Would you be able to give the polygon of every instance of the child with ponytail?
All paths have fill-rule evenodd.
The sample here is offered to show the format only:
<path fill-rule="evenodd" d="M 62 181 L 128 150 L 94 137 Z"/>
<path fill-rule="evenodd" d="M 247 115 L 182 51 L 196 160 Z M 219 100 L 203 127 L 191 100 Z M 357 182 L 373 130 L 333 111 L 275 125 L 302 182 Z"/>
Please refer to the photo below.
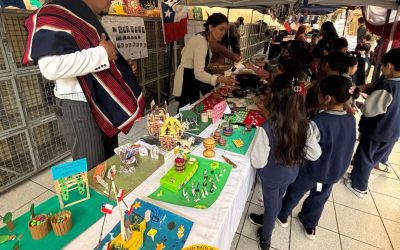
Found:
<path fill-rule="evenodd" d="M 322 152 L 321 157 L 316 161 L 312 162 L 308 162 L 306 166 L 300 169 L 299 174 L 293 184 L 289 186 L 285 195 L 282 201 L 282 208 L 278 216 L 277 222 L 283 227 L 288 227 L 288 218 L 294 208 L 307 191 L 310 191 L 310 195 L 304 201 L 301 211 L 298 216 L 301 224 L 303 225 L 305 236 L 310 239 L 315 239 L 316 227 L 324 209 L 324 205 L 328 199 L 331 193 L 333 184 L 337 183 L 344 175 L 350 163 L 356 139 L 356 121 L 353 115 L 349 114 L 344 110 L 345 104 L 349 102 L 352 98 L 356 99 L 359 95 L 359 89 L 355 87 L 349 79 L 345 77 L 337 75 L 331 75 L 320 82 L 318 93 L 318 101 L 325 107 L 324 111 L 319 112 L 310 119 L 316 128 L 315 130 Z"/>
<path fill-rule="evenodd" d="M 263 250 L 270 248 L 271 242 L 271 237 L 274 227 L 276 219 L 280 210 L 283 196 L 288 186 L 295 181 L 299 171 L 300 166 L 305 164 L 306 160 L 317 160 L 321 154 L 321 150 L 316 138 L 315 127 L 311 125 L 306 115 L 305 102 L 305 86 L 286 74 L 281 74 L 276 77 L 272 86 L 272 90 L 266 101 L 266 106 L 269 111 L 269 120 L 258 129 L 254 141 L 254 145 L 251 152 L 251 161 L 253 166 L 258 169 L 258 174 L 261 180 L 263 195 L 264 206 L 265 210 L 264 215 L 250 214 L 249 218 L 252 223 L 262 225 L 256 233 L 260 237 L 259 248 Z"/>

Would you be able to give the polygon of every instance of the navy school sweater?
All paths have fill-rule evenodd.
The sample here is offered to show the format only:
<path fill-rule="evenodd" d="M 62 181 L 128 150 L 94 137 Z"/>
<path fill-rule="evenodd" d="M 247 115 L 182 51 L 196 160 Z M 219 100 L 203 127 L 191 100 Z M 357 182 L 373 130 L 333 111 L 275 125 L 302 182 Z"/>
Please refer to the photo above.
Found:
<path fill-rule="evenodd" d="M 375 141 L 380 142 L 392 142 L 397 141 L 400 135 L 400 78 L 394 78 L 390 79 L 383 79 L 375 85 L 373 91 L 361 108 L 363 114 L 359 124 L 359 130 L 362 136 L 366 136 Z"/>
<path fill-rule="evenodd" d="M 258 129 L 256 133 L 252 150 L 250 156 L 253 167 L 258 168 L 258 173 L 262 180 L 264 185 L 274 188 L 285 186 L 294 182 L 299 172 L 299 165 L 288 166 L 277 163 L 275 158 L 276 138 L 271 128 L 271 122 L 267 121 Z M 306 141 L 305 154 L 307 160 L 315 160 L 319 158 L 321 154 L 321 150 L 316 137 L 316 126 L 312 123 L 309 128 L 307 142 Z"/>
<path fill-rule="evenodd" d="M 308 176 L 317 182 L 325 184 L 332 184 L 337 182 L 345 173 L 351 161 L 356 139 L 356 121 L 353 115 L 349 114 L 345 111 L 324 111 L 313 116 L 310 120 L 314 121 L 319 131 L 319 144 L 321 147 L 322 153 L 320 158 L 316 161 L 308 163 L 305 167 L 301 169 L 301 174 Z"/>

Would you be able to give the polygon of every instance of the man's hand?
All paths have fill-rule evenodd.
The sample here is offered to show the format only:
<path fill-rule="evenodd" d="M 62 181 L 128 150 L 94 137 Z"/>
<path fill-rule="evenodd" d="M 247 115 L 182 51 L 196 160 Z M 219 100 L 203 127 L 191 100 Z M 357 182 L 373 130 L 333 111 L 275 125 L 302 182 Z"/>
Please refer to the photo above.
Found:
<path fill-rule="evenodd" d="M 99 46 L 100 46 L 104 47 L 107 53 L 108 57 L 109 60 L 113 60 L 117 59 L 117 50 L 116 50 L 114 45 L 111 41 L 107 41 L 106 39 L 106 35 L 103 33 L 102 32 Z"/>

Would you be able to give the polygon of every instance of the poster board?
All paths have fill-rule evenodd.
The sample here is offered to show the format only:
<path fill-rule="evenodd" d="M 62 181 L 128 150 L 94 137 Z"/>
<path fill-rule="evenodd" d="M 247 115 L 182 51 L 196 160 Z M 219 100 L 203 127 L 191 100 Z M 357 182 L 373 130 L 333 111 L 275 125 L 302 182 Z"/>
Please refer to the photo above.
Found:
<path fill-rule="evenodd" d="M 110 16 L 104 16 L 101 21 L 102 24 L 116 48 L 122 55 L 126 60 L 144 58 L 148 57 L 148 53 L 146 35 L 146 31 L 143 18 L 139 17 Z"/>

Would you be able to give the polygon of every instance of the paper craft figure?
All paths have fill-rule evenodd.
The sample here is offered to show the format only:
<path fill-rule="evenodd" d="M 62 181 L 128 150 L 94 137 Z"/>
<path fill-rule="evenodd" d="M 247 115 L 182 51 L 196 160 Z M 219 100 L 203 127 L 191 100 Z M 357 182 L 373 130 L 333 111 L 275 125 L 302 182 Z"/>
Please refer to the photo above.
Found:
<path fill-rule="evenodd" d="M 148 149 L 146 147 L 142 146 L 139 148 L 139 155 L 142 156 L 148 156 Z"/>
<path fill-rule="evenodd" d="M 151 148 L 151 153 L 150 151 L 151 157 L 151 158 L 156 159 L 160 158 L 159 157 L 159 148 L 157 146 L 153 145 Z"/>
<path fill-rule="evenodd" d="M 60 203 L 60 208 L 68 207 L 88 199 L 90 198 L 89 185 L 87 174 L 87 162 L 86 158 L 75 161 L 65 163 L 51 167 L 52 173 L 52 177 L 54 181 L 55 185 L 55 189 Z M 70 202 L 69 204 L 64 203 L 70 201 L 70 193 L 72 192 L 77 193 L 80 199 Z"/>

